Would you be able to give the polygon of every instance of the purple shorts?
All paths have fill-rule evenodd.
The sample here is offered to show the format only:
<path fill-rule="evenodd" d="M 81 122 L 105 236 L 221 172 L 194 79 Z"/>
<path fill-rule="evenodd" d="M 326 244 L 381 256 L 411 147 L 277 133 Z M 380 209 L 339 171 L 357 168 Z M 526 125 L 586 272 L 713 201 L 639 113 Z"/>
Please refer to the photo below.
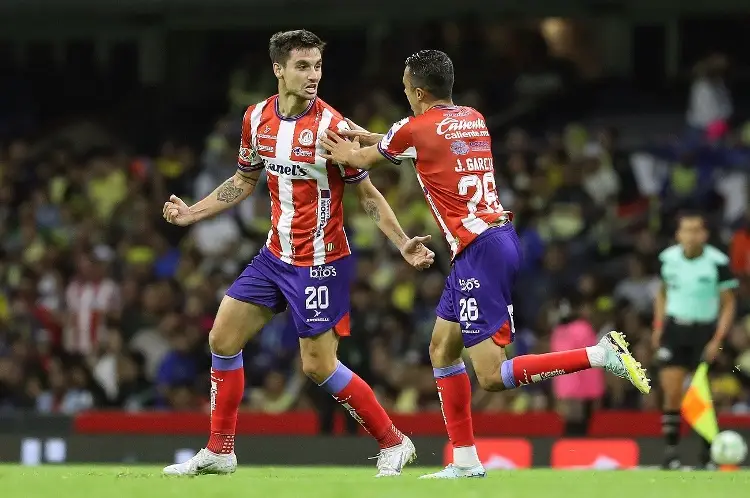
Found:
<path fill-rule="evenodd" d="M 324 265 L 308 267 L 295 266 L 281 261 L 269 251 L 267 247 L 263 247 L 228 290 L 226 295 L 240 301 L 267 307 L 277 314 L 289 307 L 300 338 L 315 336 L 332 329 L 340 336 L 349 336 L 350 287 L 354 276 L 354 259 L 350 255 Z"/>
<path fill-rule="evenodd" d="M 459 323 L 465 348 L 471 347 L 489 338 L 493 339 L 498 345 L 505 346 L 514 340 L 513 306 L 511 300 L 511 294 L 522 258 L 518 237 L 511 223 L 502 226 L 488 229 L 479 236 L 455 258 L 436 311 L 437 315 L 445 320 Z"/>

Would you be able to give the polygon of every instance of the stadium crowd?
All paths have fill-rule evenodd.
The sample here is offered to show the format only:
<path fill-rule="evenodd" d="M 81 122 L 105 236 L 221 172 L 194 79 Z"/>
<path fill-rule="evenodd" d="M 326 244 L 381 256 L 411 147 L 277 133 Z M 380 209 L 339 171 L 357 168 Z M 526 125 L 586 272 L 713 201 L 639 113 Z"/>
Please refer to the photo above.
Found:
<path fill-rule="evenodd" d="M 91 408 L 207 410 L 210 360 L 206 338 L 219 302 L 228 286 L 263 243 L 270 224 L 267 191 L 262 187 L 236 211 L 186 229 L 170 226 L 161 219 L 161 206 L 171 193 L 195 201 L 208 193 L 235 170 L 241 108 L 273 90 L 269 88 L 230 89 L 230 110 L 201 143 L 165 138 L 157 153 L 147 155 L 84 124 L 56 140 L 10 135 L 0 143 L 0 410 L 30 409 L 50 413 L 73 413 Z M 651 368 L 651 307 L 658 283 L 658 252 L 672 242 L 675 214 L 686 207 L 701 210 L 709 220 L 716 245 L 730 252 L 734 271 L 743 279 L 738 295 L 738 319 L 711 375 L 718 411 L 750 411 L 750 292 L 750 216 L 746 217 L 747 191 L 737 191 L 738 177 L 719 172 L 714 154 L 707 167 L 693 163 L 694 156 L 622 147 L 615 129 L 589 129 L 572 122 L 562 128 L 530 131 L 518 128 L 495 135 L 494 149 L 501 203 L 513 211 L 526 258 L 514 301 L 516 340 L 508 352 L 522 354 L 586 346 L 611 329 L 625 331 L 644 366 Z M 412 171 L 385 166 L 372 173 L 373 181 L 385 194 L 409 235 L 433 233 L 431 248 L 438 253 L 436 267 L 420 274 L 411 269 L 351 198 L 345 211 L 350 242 L 358 260 L 358 278 L 352 290 L 352 337 L 341 342 L 341 359 L 372 384 L 388 409 L 404 413 L 439 409 L 427 351 L 437 303 L 450 262 L 443 240 L 418 189 Z M 244 350 L 247 381 L 245 408 L 273 413 L 313 407 L 329 413 L 335 405 L 304 378 L 298 362 L 296 334 L 282 312 Z M 618 379 L 593 371 L 501 394 L 476 391 L 475 407 L 486 411 L 575 410 L 582 408 L 658 408 L 658 389 L 644 398 Z M 359 105 L 341 106 L 359 124 L 380 132 L 406 112 L 406 101 L 396 93 L 375 91 Z M 477 88 L 464 90 L 456 102 L 470 104 L 491 100 L 492 94 Z M 721 135 L 727 144 L 736 136 L 739 151 L 742 135 L 730 129 Z M 244 85 L 240 74 L 231 85 Z M 336 106 L 336 92 L 328 100 Z"/>

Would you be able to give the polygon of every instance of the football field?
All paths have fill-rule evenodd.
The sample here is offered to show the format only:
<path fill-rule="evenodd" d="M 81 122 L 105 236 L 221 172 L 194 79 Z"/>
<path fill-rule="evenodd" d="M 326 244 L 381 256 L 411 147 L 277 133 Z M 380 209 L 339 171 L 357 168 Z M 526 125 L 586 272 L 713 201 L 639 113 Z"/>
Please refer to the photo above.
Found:
<path fill-rule="evenodd" d="M 561 497 L 584 498 L 703 498 L 713 495 L 727 498 L 745 496 L 750 488 L 750 472 L 690 472 L 632 471 L 565 471 L 543 470 L 494 471 L 485 479 L 466 479 L 458 481 L 423 481 L 416 478 L 427 469 L 411 468 L 398 478 L 373 479 L 374 468 L 291 467 L 243 468 L 231 476 L 203 476 L 196 478 L 168 478 L 160 475 L 160 468 L 151 467 L 99 466 L 48 466 L 40 467 L 0 466 L 0 495 L 4 498 L 53 498 L 150 497 L 199 498 L 252 497 L 285 498 L 356 498 L 405 497 L 412 498 L 465 497 L 542 498 Z"/>

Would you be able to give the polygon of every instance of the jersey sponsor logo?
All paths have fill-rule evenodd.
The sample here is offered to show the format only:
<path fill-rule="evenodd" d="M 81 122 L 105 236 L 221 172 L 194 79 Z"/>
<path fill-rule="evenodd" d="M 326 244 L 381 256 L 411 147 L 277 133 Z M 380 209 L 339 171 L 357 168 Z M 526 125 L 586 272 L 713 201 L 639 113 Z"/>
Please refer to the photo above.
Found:
<path fill-rule="evenodd" d="M 320 313 L 319 311 L 316 311 L 316 316 L 312 318 L 308 318 L 307 317 L 306 322 L 310 323 L 310 322 L 314 323 L 318 323 L 329 322 L 331 318 L 327 317 L 317 316 L 321 314 Z"/>
<path fill-rule="evenodd" d="M 325 266 L 313 266 L 309 268 L 309 275 L 311 279 L 322 280 L 333 277 L 337 277 L 337 272 L 335 267 L 331 265 Z"/>
<path fill-rule="evenodd" d="M 447 117 L 436 124 L 436 133 L 446 139 L 451 140 L 466 138 L 471 138 L 488 137 L 489 133 L 486 128 L 486 124 L 483 119 L 467 120 Z"/>
<path fill-rule="evenodd" d="M 263 152 L 267 152 L 272 153 L 274 152 L 274 148 L 275 147 L 266 145 L 260 144 L 257 145 L 257 150 Z"/>
<path fill-rule="evenodd" d="M 324 229 L 331 217 L 331 207 L 332 203 L 330 190 L 321 190 L 320 195 L 318 223 L 315 234 L 316 238 L 321 236 Z"/>
<path fill-rule="evenodd" d="M 314 140 L 314 135 L 312 131 L 308 129 L 303 129 L 300 133 L 298 138 L 298 142 L 303 146 L 309 146 L 313 144 Z"/>
<path fill-rule="evenodd" d="M 277 136 L 275 135 L 261 134 L 257 134 L 257 137 L 262 139 L 273 140 L 275 141 L 277 138 Z"/>
<path fill-rule="evenodd" d="M 292 155 L 302 157 L 313 157 L 315 153 L 311 150 L 306 149 L 302 147 L 294 147 L 292 150 Z"/>
<path fill-rule="evenodd" d="M 465 155 L 469 153 L 470 149 L 469 145 L 464 141 L 458 140 L 451 143 L 450 148 L 452 153 L 456 155 Z"/>
<path fill-rule="evenodd" d="M 266 169 L 280 175 L 301 178 L 308 178 L 308 170 L 296 164 L 280 164 L 272 162 L 264 158 L 264 162 Z"/>
<path fill-rule="evenodd" d="M 478 279 L 474 278 L 468 279 L 459 279 L 459 284 L 461 291 L 467 292 L 476 289 L 480 289 L 480 283 Z"/>
<path fill-rule="evenodd" d="M 443 115 L 446 117 L 454 117 L 454 118 L 467 116 L 471 113 L 471 109 L 463 109 L 461 110 L 456 112 L 452 112 L 446 113 Z"/>
<path fill-rule="evenodd" d="M 491 145 L 489 141 L 481 140 L 475 140 L 469 142 L 469 146 L 471 150 L 476 152 L 483 151 L 491 151 Z"/>

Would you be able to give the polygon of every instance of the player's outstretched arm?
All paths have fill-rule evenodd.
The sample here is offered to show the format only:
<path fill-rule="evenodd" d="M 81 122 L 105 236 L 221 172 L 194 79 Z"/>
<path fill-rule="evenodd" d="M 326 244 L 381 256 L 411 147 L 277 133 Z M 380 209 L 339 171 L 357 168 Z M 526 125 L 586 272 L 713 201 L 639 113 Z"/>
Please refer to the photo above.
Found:
<path fill-rule="evenodd" d="M 383 159 L 376 146 L 360 147 L 359 137 L 355 137 L 353 141 L 346 140 L 336 133 L 328 129 L 325 135 L 321 136 L 319 140 L 321 144 L 329 153 L 321 156 L 341 165 L 346 165 L 357 168 L 369 170 Z"/>
<path fill-rule="evenodd" d="M 236 171 L 234 176 L 228 179 L 202 200 L 189 207 L 179 197 L 172 195 L 169 201 L 165 203 L 163 210 L 163 216 L 169 223 L 181 226 L 186 226 L 214 216 L 234 206 L 249 196 L 254 190 L 261 173 L 261 169 L 251 172 Z"/>
<path fill-rule="evenodd" d="M 345 121 L 349 125 L 350 129 L 342 129 L 338 131 L 341 136 L 350 140 L 359 139 L 360 146 L 370 146 L 377 145 L 383 139 L 384 134 L 373 133 L 358 125 L 346 117 Z"/>
<path fill-rule="evenodd" d="M 386 200 L 368 177 L 357 184 L 357 194 L 366 213 L 375 221 L 379 228 L 400 251 L 405 260 L 414 267 L 420 270 L 430 267 L 434 262 L 434 253 L 422 244 L 429 241 L 432 236 L 416 237 L 410 238 L 406 235 L 397 219 L 395 214 Z"/>

